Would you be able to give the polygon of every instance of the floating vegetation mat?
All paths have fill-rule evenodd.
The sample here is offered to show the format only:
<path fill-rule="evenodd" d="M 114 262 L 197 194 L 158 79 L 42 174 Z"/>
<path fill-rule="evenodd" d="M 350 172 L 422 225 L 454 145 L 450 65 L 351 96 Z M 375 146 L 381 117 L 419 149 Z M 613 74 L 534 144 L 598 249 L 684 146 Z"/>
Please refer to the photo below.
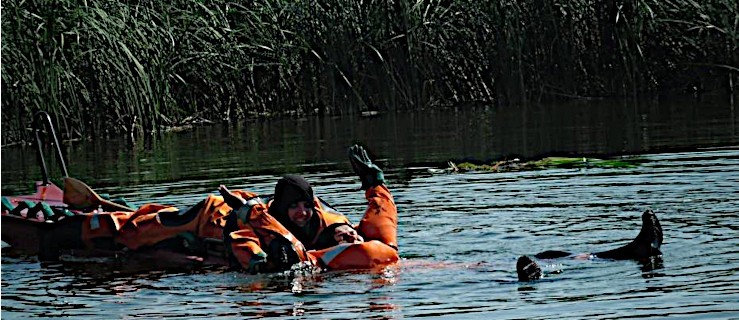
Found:
<path fill-rule="evenodd" d="M 433 173 L 472 172 L 476 171 L 489 172 L 508 172 L 513 171 L 536 170 L 555 168 L 631 168 L 636 167 L 645 160 L 637 158 L 603 159 L 582 157 L 547 157 L 542 159 L 529 161 L 524 162 L 518 159 L 498 161 L 490 164 L 476 164 L 468 162 L 464 162 L 457 164 L 451 161 L 448 162 L 448 167 L 443 169 L 429 169 L 429 172 Z"/>

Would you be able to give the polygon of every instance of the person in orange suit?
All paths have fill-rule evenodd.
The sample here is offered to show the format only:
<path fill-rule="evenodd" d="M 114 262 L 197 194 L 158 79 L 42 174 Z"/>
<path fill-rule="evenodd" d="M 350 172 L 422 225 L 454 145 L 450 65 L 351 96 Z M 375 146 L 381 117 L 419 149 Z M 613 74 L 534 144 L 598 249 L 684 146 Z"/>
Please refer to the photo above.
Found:
<path fill-rule="evenodd" d="M 355 172 L 359 175 L 369 205 L 360 223 L 355 227 L 344 217 L 315 197 L 311 186 L 304 178 L 289 174 L 278 181 L 273 199 L 268 202 L 256 197 L 246 200 L 222 186 L 218 189 L 226 202 L 235 209 L 231 217 L 234 221 L 227 226 L 224 235 L 230 265 L 240 267 L 253 273 L 283 270 L 296 263 L 302 262 L 332 270 L 355 269 L 370 269 L 394 263 L 398 260 L 397 241 L 397 209 L 391 194 L 385 185 L 382 170 L 370 161 L 365 149 L 355 144 L 349 150 L 349 158 Z"/>
<path fill-rule="evenodd" d="M 239 190 L 231 191 L 223 185 L 219 189 L 220 195 L 211 195 L 194 206 L 181 210 L 171 206 L 148 204 L 133 212 L 115 212 L 73 217 L 45 233 L 39 258 L 43 260 L 57 259 L 61 249 L 89 248 L 115 250 L 122 248 L 134 253 L 154 249 L 199 256 L 208 255 L 212 247 L 222 246 L 224 262 L 231 266 L 253 273 L 281 271 L 301 262 L 329 269 L 364 269 L 384 266 L 398 261 L 397 240 L 397 209 L 391 194 L 385 185 L 383 173 L 369 158 L 365 149 L 355 144 L 348 150 L 352 167 L 359 176 L 368 202 L 368 207 L 360 223 L 355 227 L 342 215 L 315 196 L 309 183 L 299 176 L 287 175 L 277 182 L 274 197 L 263 197 L 252 192 Z"/>

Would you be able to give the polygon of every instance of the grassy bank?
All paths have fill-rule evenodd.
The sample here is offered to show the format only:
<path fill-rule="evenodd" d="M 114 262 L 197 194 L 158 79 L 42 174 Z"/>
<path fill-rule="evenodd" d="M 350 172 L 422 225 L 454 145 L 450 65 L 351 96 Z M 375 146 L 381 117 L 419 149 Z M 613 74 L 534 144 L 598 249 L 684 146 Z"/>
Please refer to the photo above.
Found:
<path fill-rule="evenodd" d="M 548 0 L 510 1 L 483 3 L 476 1 L 303 1 L 267 0 L 239 3 L 204 0 L 175 0 L 170 2 L 89 0 L 32 1 L 4 0 L 2 12 L 2 143 L 27 139 L 26 123 L 35 109 L 52 112 L 63 136 L 72 138 L 149 132 L 199 117 L 214 120 L 228 120 L 251 116 L 310 114 L 339 114 L 453 106 L 471 103 L 514 105 L 548 97 L 629 96 L 675 90 L 727 89 L 736 86 L 739 6 L 735 0 L 692 1 L 608 0 L 604 2 Z"/>

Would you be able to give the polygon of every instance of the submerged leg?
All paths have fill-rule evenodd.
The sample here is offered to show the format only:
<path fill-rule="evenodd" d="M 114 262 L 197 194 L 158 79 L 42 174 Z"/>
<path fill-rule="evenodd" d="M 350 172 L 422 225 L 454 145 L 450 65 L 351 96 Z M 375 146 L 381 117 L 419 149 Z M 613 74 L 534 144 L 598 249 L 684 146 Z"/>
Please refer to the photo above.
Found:
<path fill-rule="evenodd" d="M 600 258 L 621 260 L 630 259 L 638 260 L 661 255 L 660 247 L 663 240 L 663 234 L 661 226 L 656 216 L 652 210 L 646 210 L 642 216 L 642 227 L 640 232 L 632 242 L 621 247 L 606 251 L 594 253 L 594 255 Z"/>
<path fill-rule="evenodd" d="M 130 213 L 124 212 L 115 212 L 111 213 L 90 215 L 76 215 L 62 219 L 55 223 L 49 225 L 39 236 L 40 240 L 39 247 L 39 261 L 57 261 L 62 250 L 90 250 L 85 253 L 88 254 L 93 253 L 93 251 L 112 251 L 120 249 L 119 245 L 115 243 L 114 237 L 117 232 L 116 221 L 122 218 L 113 216 L 117 215 L 126 216 Z"/>
<path fill-rule="evenodd" d="M 84 216 L 74 216 L 56 224 L 48 230 L 40 234 L 39 252 L 38 257 L 40 261 L 55 261 L 59 259 L 60 250 L 71 249 L 80 249 L 85 247 L 82 238 L 82 225 L 84 221 Z"/>
<path fill-rule="evenodd" d="M 517 262 L 516 268 L 518 276 L 518 281 L 528 281 L 540 279 L 542 274 L 540 268 L 532 259 L 527 256 L 520 256 Z"/>
<path fill-rule="evenodd" d="M 572 255 L 572 253 L 563 251 L 552 250 L 548 250 L 543 252 L 538 253 L 533 256 L 539 259 L 553 259 L 567 257 Z"/>
<path fill-rule="evenodd" d="M 642 215 L 642 226 L 639 233 L 633 241 L 621 247 L 615 249 L 594 253 L 593 255 L 600 258 L 608 259 L 625 260 L 629 259 L 638 260 L 647 260 L 652 257 L 657 257 L 661 255 L 660 247 L 663 241 L 663 232 L 660 224 L 655 214 L 652 210 L 646 210 Z M 527 256 L 521 256 L 518 260 L 516 268 L 517 270 L 519 281 L 527 281 L 539 279 L 541 276 L 541 269 L 532 259 Z M 572 255 L 571 253 L 562 251 L 549 250 L 536 254 L 535 257 L 539 259 L 550 259 L 566 257 Z"/>

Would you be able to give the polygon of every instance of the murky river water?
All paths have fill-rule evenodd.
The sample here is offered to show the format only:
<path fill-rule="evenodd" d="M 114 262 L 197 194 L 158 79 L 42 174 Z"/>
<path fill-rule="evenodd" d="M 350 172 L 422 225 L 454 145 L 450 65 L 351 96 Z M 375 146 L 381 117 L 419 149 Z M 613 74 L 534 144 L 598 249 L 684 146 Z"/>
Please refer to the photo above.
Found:
<path fill-rule="evenodd" d="M 736 130 L 737 115 L 729 104 L 701 102 L 625 108 L 611 105 L 535 107 L 522 114 L 498 109 L 463 110 L 456 113 L 387 115 L 369 119 L 336 118 L 259 122 L 228 128 L 213 126 L 167 136 L 153 145 L 126 148 L 116 142 L 70 146 L 70 174 L 87 182 L 101 192 L 125 197 L 133 203 L 160 202 L 186 206 L 215 191 L 220 183 L 270 194 L 279 175 L 288 172 L 301 172 L 323 197 L 356 222 L 363 211 L 363 197 L 345 159 L 345 148 L 353 141 L 363 141 L 380 159 L 399 208 L 399 242 L 403 262 L 381 273 L 330 273 L 308 276 L 245 275 L 215 268 L 186 271 L 138 271 L 102 264 L 68 263 L 41 265 L 32 257 L 14 255 L 7 247 L 2 250 L 2 318 L 240 318 L 263 317 L 348 318 L 454 317 L 463 318 L 616 318 L 685 316 L 693 318 L 739 318 L 739 218 L 739 137 Z M 587 253 L 622 245 L 638 234 L 642 210 L 654 208 L 664 229 L 663 259 L 650 268 L 633 261 L 556 259 L 539 260 L 548 276 L 531 284 L 516 282 L 515 263 L 517 256 L 552 249 Z M 505 155 L 529 157 L 550 153 L 639 153 L 643 163 L 634 168 L 551 169 L 525 172 L 430 174 L 426 168 L 442 166 L 446 160 L 498 158 Z M 24 191 L 39 171 L 21 159 L 33 156 L 32 150 L 2 148 L 2 186 L 4 195 Z"/>

